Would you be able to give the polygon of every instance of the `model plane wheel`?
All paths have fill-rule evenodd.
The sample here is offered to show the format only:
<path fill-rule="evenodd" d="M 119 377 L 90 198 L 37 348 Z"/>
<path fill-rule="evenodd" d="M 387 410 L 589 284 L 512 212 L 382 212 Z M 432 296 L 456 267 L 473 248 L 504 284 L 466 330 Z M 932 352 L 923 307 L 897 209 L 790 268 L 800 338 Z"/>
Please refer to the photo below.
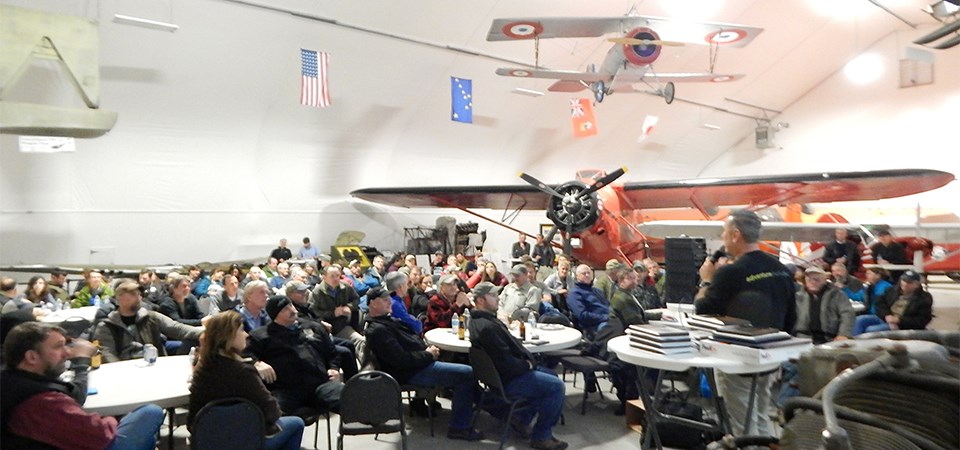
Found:
<path fill-rule="evenodd" d="M 673 82 L 667 82 L 662 91 L 662 96 L 664 97 L 666 104 L 670 104 L 673 102 L 675 95 L 675 87 Z"/>
<path fill-rule="evenodd" d="M 606 95 L 606 87 L 604 81 L 600 81 L 596 83 L 595 98 L 597 103 L 601 103 Z"/>

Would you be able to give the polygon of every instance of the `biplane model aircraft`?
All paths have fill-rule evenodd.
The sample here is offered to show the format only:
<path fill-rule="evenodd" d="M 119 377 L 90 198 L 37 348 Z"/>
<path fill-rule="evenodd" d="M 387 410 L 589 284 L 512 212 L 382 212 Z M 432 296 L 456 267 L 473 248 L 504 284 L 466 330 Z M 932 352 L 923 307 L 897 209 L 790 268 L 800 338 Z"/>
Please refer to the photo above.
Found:
<path fill-rule="evenodd" d="M 725 82 L 742 78 L 743 74 L 718 74 L 711 71 L 669 73 L 655 71 L 653 65 L 660 55 L 663 47 L 682 46 L 688 43 L 710 45 L 712 62 L 719 46 L 743 47 L 759 34 L 763 29 L 734 24 L 682 22 L 664 18 L 634 15 L 614 17 L 572 17 L 510 18 L 494 20 L 488 33 L 487 41 L 534 40 L 553 38 L 597 37 L 609 34 L 617 34 L 607 39 L 614 44 L 598 69 L 592 64 L 584 71 L 513 68 L 498 68 L 495 73 L 502 76 L 542 78 L 559 80 L 547 89 L 554 92 L 576 92 L 590 88 L 597 103 L 602 102 L 605 96 L 617 92 L 635 92 L 634 83 L 646 83 L 669 104 L 673 102 L 675 90 L 674 82 Z"/>
<path fill-rule="evenodd" d="M 373 202 L 397 206 L 455 208 L 521 233 L 510 225 L 479 214 L 474 209 L 499 209 L 514 214 L 524 209 L 544 210 L 554 226 L 545 238 L 551 242 L 555 233 L 561 232 L 564 252 L 594 267 L 602 267 L 607 260 L 633 261 L 646 257 L 663 260 L 663 240 L 645 236 L 638 226 L 644 222 L 679 216 L 659 213 L 681 211 L 698 214 L 702 220 L 720 220 L 724 215 L 721 206 L 742 205 L 754 211 L 777 205 L 884 199 L 909 195 L 939 188 L 954 180 L 954 174 L 935 170 L 913 169 L 858 172 L 691 179 L 687 180 L 615 183 L 627 170 L 623 167 L 609 174 L 596 170 L 580 170 L 576 179 L 559 185 L 548 185 L 527 174 L 519 175 L 528 185 L 367 188 L 353 191 L 352 196 Z"/>

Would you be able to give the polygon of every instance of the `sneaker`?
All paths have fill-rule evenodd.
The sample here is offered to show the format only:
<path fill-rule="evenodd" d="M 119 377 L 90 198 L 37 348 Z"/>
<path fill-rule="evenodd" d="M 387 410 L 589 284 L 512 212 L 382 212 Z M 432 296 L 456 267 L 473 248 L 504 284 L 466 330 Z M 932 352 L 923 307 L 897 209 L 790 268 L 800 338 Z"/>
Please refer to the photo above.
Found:
<path fill-rule="evenodd" d="M 452 439 L 470 441 L 476 441 L 484 439 L 484 434 L 478 430 L 470 428 L 458 429 L 450 428 L 448 429 L 447 438 Z"/>
<path fill-rule="evenodd" d="M 535 449 L 542 450 L 562 450 L 568 448 L 568 443 L 557 439 L 554 436 L 546 440 L 536 441 L 531 441 L 531 447 Z"/>
<path fill-rule="evenodd" d="M 530 439 L 532 432 L 532 427 L 528 424 L 523 423 L 522 421 L 512 417 L 510 424 L 511 429 L 520 437 L 525 440 Z"/>

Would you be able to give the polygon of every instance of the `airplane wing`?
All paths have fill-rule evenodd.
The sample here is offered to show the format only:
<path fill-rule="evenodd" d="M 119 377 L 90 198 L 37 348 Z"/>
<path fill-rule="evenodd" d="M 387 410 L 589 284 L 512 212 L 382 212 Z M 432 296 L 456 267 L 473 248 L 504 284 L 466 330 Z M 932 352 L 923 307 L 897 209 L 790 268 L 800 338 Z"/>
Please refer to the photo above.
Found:
<path fill-rule="evenodd" d="M 615 82 L 620 83 L 634 83 L 646 81 L 651 82 L 666 82 L 670 81 L 677 82 L 723 82 L 734 81 L 743 78 L 745 74 L 721 74 L 701 72 L 702 73 L 690 73 L 684 72 L 676 73 L 662 72 L 654 73 L 650 71 L 641 72 L 639 71 L 619 71 L 615 78 Z"/>
<path fill-rule="evenodd" d="M 581 81 L 589 82 L 602 81 L 608 81 L 611 79 L 610 75 L 594 72 L 588 72 L 557 70 L 534 69 L 512 68 L 498 68 L 495 73 L 502 76 L 508 76 L 522 78 L 530 78 L 553 79 L 578 82 Z"/>
<path fill-rule="evenodd" d="M 926 238 L 936 243 L 955 242 L 960 242 L 960 224 L 956 223 L 940 223 L 936 224 L 926 223 L 921 223 L 919 228 L 915 225 L 893 225 L 889 227 L 892 233 L 897 236 L 914 236 Z"/>
<path fill-rule="evenodd" d="M 807 223 L 775 222 L 764 222 L 761 231 L 761 239 L 768 241 L 807 242 L 828 242 L 834 239 L 834 231 L 841 226 L 848 228 L 852 233 L 859 229 L 856 224 Z M 723 221 L 669 220 L 647 222 L 636 225 L 640 232 L 647 236 L 658 237 L 670 237 L 684 235 L 704 238 L 710 240 L 720 240 L 723 225 Z"/>
<path fill-rule="evenodd" d="M 548 90 L 552 92 L 578 92 L 588 88 L 588 87 L 579 81 L 561 80 L 551 85 Z"/>
<path fill-rule="evenodd" d="M 631 204 L 624 206 L 639 209 L 733 205 L 773 205 L 783 203 L 822 203 L 838 201 L 870 200 L 903 196 L 938 188 L 955 179 L 953 174 L 935 170 L 907 169 L 864 172 L 807 174 L 752 177 L 710 178 L 662 182 L 632 182 L 611 186 L 615 189 L 621 189 Z M 352 191 L 351 196 L 378 203 L 407 207 L 476 208 L 502 209 L 522 207 L 526 209 L 546 209 L 548 196 L 529 184 L 522 185 L 370 188 Z"/>
<path fill-rule="evenodd" d="M 612 33 L 622 34 L 634 28 L 644 26 L 655 30 L 662 40 L 675 41 L 698 44 L 717 44 L 735 47 L 744 47 L 764 29 L 735 24 L 708 22 L 682 22 L 669 19 L 650 16 L 619 16 L 617 17 L 539 17 L 494 19 L 487 36 L 487 41 L 502 41 L 531 39 L 594 37 Z"/>

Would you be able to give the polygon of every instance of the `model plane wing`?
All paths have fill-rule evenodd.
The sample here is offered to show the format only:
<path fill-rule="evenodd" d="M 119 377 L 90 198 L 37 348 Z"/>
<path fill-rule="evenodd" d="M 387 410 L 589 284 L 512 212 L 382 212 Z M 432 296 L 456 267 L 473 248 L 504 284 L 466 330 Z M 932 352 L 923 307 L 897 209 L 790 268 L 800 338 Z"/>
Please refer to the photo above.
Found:
<path fill-rule="evenodd" d="M 652 16 L 619 16 L 617 17 L 536 17 L 495 19 L 492 23 L 487 37 L 487 41 L 498 41 L 531 39 L 595 37 L 611 33 L 623 34 L 634 28 L 644 26 L 656 30 L 662 40 L 701 44 L 718 44 L 739 47 L 745 46 L 764 29 L 735 24 L 708 22 L 684 22 Z"/>
<path fill-rule="evenodd" d="M 530 78 L 553 79 L 571 81 L 577 82 L 582 81 L 586 82 L 607 81 L 611 79 L 611 75 L 594 72 L 589 72 L 558 70 L 532 69 L 510 68 L 498 68 L 495 73 L 502 76 L 508 76 L 522 78 Z"/>
<path fill-rule="evenodd" d="M 938 188 L 954 180 L 954 175 L 941 171 L 917 169 L 842 173 L 824 173 L 751 177 L 710 178 L 662 182 L 629 182 L 611 187 L 622 190 L 631 208 L 638 209 L 672 208 L 679 207 L 701 208 L 726 205 L 774 205 L 782 203 L 824 203 L 838 201 L 870 200 L 903 196 Z M 407 207 L 476 208 L 499 209 L 517 208 L 534 209 L 546 209 L 548 196 L 533 186 L 524 184 L 518 185 L 483 186 L 411 187 L 374 188 L 352 191 L 351 196 L 378 203 Z"/>
<path fill-rule="evenodd" d="M 638 71 L 622 71 L 617 74 L 614 81 L 620 83 L 655 82 L 721 82 L 734 81 L 744 77 L 744 74 L 724 74 L 708 73 L 704 72 L 696 73 L 683 72 L 679 73 L 655 73 L 651 71 L 647 71 L 642 73 Z"/>
<path fill-rule="evenodd" d="M 806 223 L 776 222 L 764 222 L 761 231 L 761 239 L 769 241 L 814 242 L 827 242 L 833 239 L 835 230 L 842 225 L 852 231 L 856 231 L 858 227 L 854 224 Z M 670 220 L 645 222 L 636 226 L 645 236 L 660 237 L 670 237 L 684 235 L 704 238 L 710 240 L 720 240 L 723 227 L 723 221 Z"/>

